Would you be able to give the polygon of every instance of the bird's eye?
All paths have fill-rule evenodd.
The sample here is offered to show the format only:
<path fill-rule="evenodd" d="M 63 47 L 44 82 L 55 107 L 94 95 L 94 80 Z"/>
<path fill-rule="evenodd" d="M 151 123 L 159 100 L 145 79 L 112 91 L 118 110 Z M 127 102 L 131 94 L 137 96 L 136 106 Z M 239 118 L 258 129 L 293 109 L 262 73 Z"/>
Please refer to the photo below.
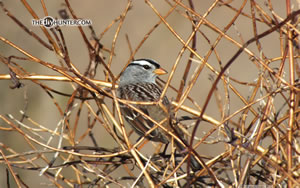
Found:
<path fill-rule="evenodd" d="M 149 65 L 143 65 L 143 68 L 147 70 L 151 68 Z"/>

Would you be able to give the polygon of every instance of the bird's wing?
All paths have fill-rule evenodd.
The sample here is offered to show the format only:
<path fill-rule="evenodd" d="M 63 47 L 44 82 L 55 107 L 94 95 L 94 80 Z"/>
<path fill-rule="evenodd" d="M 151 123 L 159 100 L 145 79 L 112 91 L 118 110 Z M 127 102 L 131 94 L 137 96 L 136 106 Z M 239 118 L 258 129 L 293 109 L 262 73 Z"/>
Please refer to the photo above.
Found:
<path fill-rule="evenodd" d="M 126 100 L 133 101 L 144 101 L 145 98 L 147 98 L 147 101 L 154 102 L 158 100 L 160 96 L 161 92 L 159 88 L 155 84 L 141 85 L 127 85 L 122 87 L 127 87 L 125 90 L 125 88 L 121 91 L 128 91 L 119 93 L 119 97 Z M 121 111 L 123 115 L 126 120 L 139 135 L 144 136 L 146 132 L 154 126 L 154 123 L 146 117 L 124 104 L 120 104 Z M 149 116 L 159 123 L 165 117 L 165 113 L 159 105 L 142 105 L 134 104 L 133 106 L 140 110 L 145 114 Z M 154 129 L 147 137 L 151 140 L 155 141 L 159 141 L 164 143 L 168 143 L 168 139 L 164 135 L 159 129 Z M 154 95 L 152 91 L 156 91 Z M 167 100 L 166 96 L 164 100 Z M 139 95 L 135 94 L 139 93 Z"/>

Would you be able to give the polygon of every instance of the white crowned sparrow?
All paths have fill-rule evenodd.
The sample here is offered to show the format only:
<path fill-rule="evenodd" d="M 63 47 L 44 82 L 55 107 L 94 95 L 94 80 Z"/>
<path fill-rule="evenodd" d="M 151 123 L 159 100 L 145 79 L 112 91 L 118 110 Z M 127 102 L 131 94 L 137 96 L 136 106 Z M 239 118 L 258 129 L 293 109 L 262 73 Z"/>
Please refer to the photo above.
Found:
<path fill-rule="evenodd" d="M 129 101 L 152 102 L 158 102 L 161 95 L 161 89 L 156 83 L 156 76 L 168 73 L 164 69 L 160 68 L 159 64 L 153 60 L 147 59 L 137 59 L 130 63 L 121 75 L 119 85 L 117 92 L 118 97 Z M 171 106 L 169 101 L 165 95 L 161 102 L 164 108 L 157 104 L 134 104 L 133 106 L 140 110 L 154 120 L 159 123 L 164 120 L 166 120 L 161 124 L 168 130 L 183 139 L 184 135 L 180 129 L 175 125 L 171 125 L 170 117 L 172 116 Z M 120 104 L 121 112 L 124 118 L 131 126 L 135 131 L 135 132 L 141 136 L 145 136 L 145 133 L 155 125 L 152 121 L 142 115 L 126 105 Z M 161 142 L 165 144 L 169 143 L 172 136 L 158 127 L 146 136 L 147 139 L 157 142 Z M 193 170 L 201 169 L 201 166 L 192 155 L 191 158 L 191 166 Z M 174 139 L 175 146 L 182 152 L 185 148 L 184 146 Z M 188 142 L 182 140 L 186 143 Z"/>

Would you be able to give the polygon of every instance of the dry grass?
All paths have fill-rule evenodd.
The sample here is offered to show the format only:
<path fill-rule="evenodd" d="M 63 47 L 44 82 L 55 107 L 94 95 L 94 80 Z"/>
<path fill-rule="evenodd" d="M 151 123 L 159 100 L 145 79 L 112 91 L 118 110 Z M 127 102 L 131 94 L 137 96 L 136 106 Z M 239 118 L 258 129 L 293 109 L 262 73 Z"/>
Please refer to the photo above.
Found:
<path fill-rule="evenodd" d="M 10 187 L 32 187 L 40 185 L 63 187 L 203 187 L 209 186 L 226 187 L 242 187 L 248 185 L 291 187 L 300 187 L 300 178 L 299 83 L 300 70 L 299 57 L 299 2 L 289 1 L 279 3 L 271 0 L 262 2 L 253 0 L 236 2 L 232 1 L 209 1 L 203 6 L 196 0 L 180 1 L 174 0 L 154 1 L 127 1 L 114 19 L 103 18 L 93 21 L 93 25 L 86 27 L 71 27 L 79 32 L 77 40 L 70 42 L 67 31 L 59 27 L 48 29 L 41 27 L 34 28 L 23 21 L 23 17 L 17 15 L 17 7 L 1 2 L 1 18 L 5 19 L 8 25 L 14 25 L 27 42 L 21 46 L 14 42 L 14 38 L 5 37 L 0 33 L 1 48 L 10 48 L 14 51 L 0 51 L 0 60 L 3 68 L 0 73 L 0 80 L 12 80 L 1 85 L 2 90 L 23 94 L 21 108 L 17 103 L 13 112 L 0 111 L 0 132 L 3 137 L 0 141 L 0 165 L 3 176 L 0 184 Z M 115 93 L 120 73 L 132 59 L 136 57 L 143 47 L 147 49 L 147 41 L 156 36 L 163 33 L 175 40 L 175 44 L 161 37 L 153 49 L 158 48 L 165 43 L 169 43 L 167 51 L 160 50 L 165 59 L 174 58 L 169 65 L 169 76 L 166 81 L 159 79 L 164 89 L 162 94 L 167 94 L 172 101 L 178 120 L 182 120 L 182 127 L 189 142 L 186 154 L 195 155 L 204 168 L 196 172 L 190 171 L 188 155 L 178 154 L 170 144 L 165 153 L 161 144 L 150 142 L 146 139 L 139 139 L 128 127 L 124 127 L 119 108 L 119 103 L 133 104 L 128 101 L 122 101 L 117 98 Z M 38 3 L 29 3 L 25 0 L 17 3 L 27 10 L 26 20 L 39 19 L 50 14 L 61 15 L 76 19 L 84 14 L 78 8 L 73 10 L 72 2 L 65 0 L 59 9 L 53 9 L 42 0 Z M 39 86 L 34 96 L 45 95 L 42 100 L 54 108 L 41 116 L 30 111 L 47 111 L 28 97 L 28 90 L 32 85 Z M 143 6 L 145 10 L 152 14 L 148 21 L 142 18 L 144 25 L 134 24 L 140 17 L 135 6 Z M 85 63 L 75 63 L 81 52 L 73 52 L 78 44 L 89 55 L 83 56 Z M 32 50 L 30 46 L 37 46 L 45 53 L 53 56 L 49 59 Z M 129 32 L 147 28 L 141 39 Z M 10 95 L 7 100 L 1 99 L 1 105 L 6 106 L 17 98 Z M 99 29 L 94 23 L 108 23 L 103 29 Z M 117 48 L 122 39 L 126 41 L 122 47 L 122 53 Z M 282 17 L 282 10 L 285 6 L 287 12 Z M 115 59 L 122 58 L 122 64 Z M 175 140 L 181 139 L 172 134 Z M 35 69 L 36 65 L 44 69 Z"/>

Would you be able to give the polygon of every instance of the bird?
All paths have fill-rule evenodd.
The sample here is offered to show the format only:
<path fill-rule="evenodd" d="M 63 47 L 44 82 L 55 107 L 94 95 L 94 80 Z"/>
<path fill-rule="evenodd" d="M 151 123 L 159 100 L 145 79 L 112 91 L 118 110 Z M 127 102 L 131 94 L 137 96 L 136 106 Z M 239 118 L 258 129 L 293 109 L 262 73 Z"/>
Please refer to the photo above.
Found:
<path fill-rule="evenodd" d="M 167 74 L 167 71 L 160 67 L 159 63 L 151 59 L 137 59 L 129 63 L 125 70 L 121 73 L 117 91 L 117 96 L 118 98 L 130 101 L 147 102 L 157 102 L 152 104 L 131 104 L 136 108 L 159 123 L 163 121 L 162 125 L 169 131 L 180 137 L 184 144 L 188 144 L 186 140 L 184 140 L 184 135 L 181 129 L 173 123 L 172 118 L 174 118 L 171 106 L 171 104 L 166 96 L 163 96 L 160 104 L 158 103 L 161 97 L 162 91 L 160 87 L 156 82 L 156 78 L 161 75 Z M 120 110 L 123 117 L 139 136 L 144 136 L 155 124 L 151 120 L 127 105 L 120 103 Z M 148 139 L 155 142 L 160 142 L 164 144 L 170 143 L 172 136 L 158 126 L 149 134 L 145 137 Z M 191 166 L 194 171 L 202 169 L 202 167 L 192 154 L 191 157 Z M 174 144 L 179 151 L 182 152 L 187 148 L 185 146 L 175 139 L 174 140 Z"/>

